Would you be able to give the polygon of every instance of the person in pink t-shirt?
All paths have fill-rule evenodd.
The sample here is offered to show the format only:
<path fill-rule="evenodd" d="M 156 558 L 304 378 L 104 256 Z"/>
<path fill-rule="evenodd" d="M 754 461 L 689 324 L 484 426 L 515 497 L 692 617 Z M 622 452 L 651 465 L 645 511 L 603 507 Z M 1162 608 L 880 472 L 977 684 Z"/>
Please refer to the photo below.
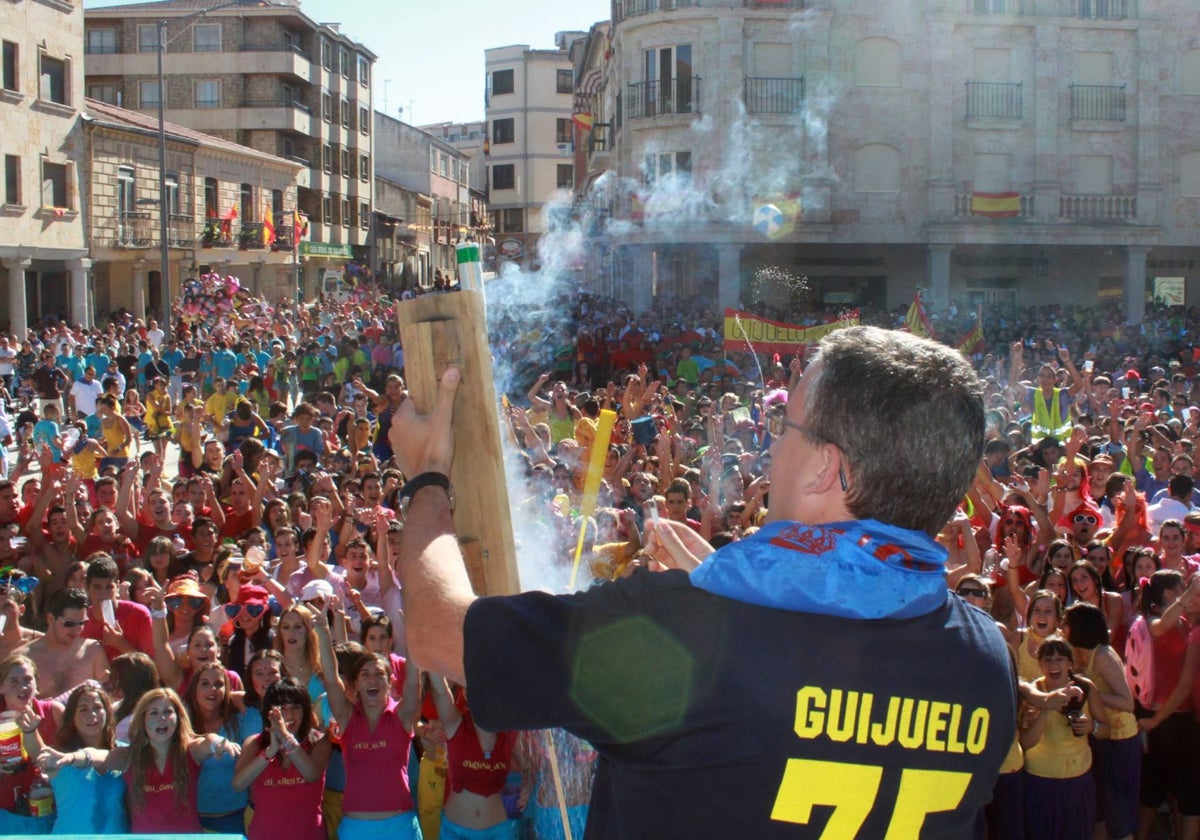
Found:
<path fill-rule="evenodd" d="M 181 698 L 172 689 L 161 688 L 148 691 L 139 701 L 132 714 L 129 733 L 130 745 L 107 752 L 88 750 L 88 762 L 105 771 L 123 772 L 132 834 L 202 833 L 197 808 L 197 788 L 201 763 L 214 756 L 240 754 L 240 746 L 216 734 L 198 736 L 194 733 Z"/>
<path fill-rule="evenodd" d="M 325 612 L 314 614 L 312 621 L 317 633 L 328 702 L 340 731 L 346 781 L 343 803 L 343 813 L 338 832 L 339 840 L 381 836 L 381 831 L 400 840 L 421 836 L 407 774 L 412 733 L 419 705 L 419 694 L 416 690 L 407 691 L 399 703 L 389 695 L 393 667 L 385 654 L 366 654 L 355 662 L 346 673 L 357 701 L 351 703 L 338 671 Z"/>
<path fill-rule="evenodd" d="M 308 692 L 292 677 L 284 677 L 267 687 L 262 700 L 263 732 L 246 740 L 232 780 L 234 790 L 250 790 L 254 814 L 247 833 L 250 840 L 273 840 L 284 837 L 294 840 L 325 840 L 322 807 L 326 767 L 331 753 L 331 741 L 315 728 L 316 721 Z"/>

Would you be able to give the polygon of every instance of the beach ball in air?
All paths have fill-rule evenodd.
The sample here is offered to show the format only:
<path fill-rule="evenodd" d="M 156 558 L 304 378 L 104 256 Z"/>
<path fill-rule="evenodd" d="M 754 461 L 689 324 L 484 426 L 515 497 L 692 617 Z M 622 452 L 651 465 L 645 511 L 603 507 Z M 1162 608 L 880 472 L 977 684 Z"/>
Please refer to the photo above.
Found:
<path fill-rule="evenodd" d="M 770 237 L 779 233 L 784 225 L 784 214 L 775 204 L 765 204 L 757 207 L 753 213 L 752 224 L 754 230 L 763 236 Z"/>

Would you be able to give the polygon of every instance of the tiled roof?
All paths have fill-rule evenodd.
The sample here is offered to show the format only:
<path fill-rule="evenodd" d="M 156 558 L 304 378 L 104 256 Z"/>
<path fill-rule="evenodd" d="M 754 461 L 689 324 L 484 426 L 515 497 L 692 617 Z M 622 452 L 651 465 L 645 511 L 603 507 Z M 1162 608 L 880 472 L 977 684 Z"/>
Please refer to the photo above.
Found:
<path fill-rule="evenodd" d="M 269 163 L 301 169 L 303 165 L 290 160 L 266 153 L 167 121 L 164 125 L 168 137 L 212 149 L 255 158 Z M 151 133 L 156 135 L 158 130 L 158 118 L 89 98 L 85 100 L 83 108 L 85 119 L 98 123 L 107 123 Z M 189 0 L 167 0 L 167 2 L 186 2 Z"/>

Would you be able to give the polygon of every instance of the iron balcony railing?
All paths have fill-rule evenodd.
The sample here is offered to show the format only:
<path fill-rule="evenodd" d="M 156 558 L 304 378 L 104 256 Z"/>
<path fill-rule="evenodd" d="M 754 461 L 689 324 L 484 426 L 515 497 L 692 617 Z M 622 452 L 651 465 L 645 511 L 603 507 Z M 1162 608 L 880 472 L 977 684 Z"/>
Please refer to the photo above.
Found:
<path fill-rule="evenodd" d="M 267 248 L 263 240 L 263 222 L 242 222 L 238 237 L 239 250 L 259 250 Z"/>
<path fill-rule="evenodd" d="M 190 215 L 173 213 L 169 215 L 168 238 L 169 246 L 173 248 L 190 249 L 194 247 L 195 241 L 195 222 Z"/>
<path fill-rule="evenodd" d="M 748 113 L 762 113 L 789 114 L 798 113 L 803 107 L 805 87 L 803 77 L 748 77 L 745 81 L 745 105 Z"/>
<path fill-rule="evenodd" d="M 233 246 L 233 223 L 211 218 L 206 220 L 203 234 L 201 238 L 201 246 L 205 248 L 229 248 Z"/>
<path fill-rule="evenodd" d="M 1128 17 L 1129 5 L 1128 0 L 1074 0 L 1074 12 L 1076 17 L 1088 19 L 1109 20 L 1120 20 Z"/>
<path fill-rule="evenodd" d="M 701 78 L 697 76 L 683 76 L 664 80 L 630 83 L 627 107 L 627 118 L 634 119 L 679 114 L 685 115 L 698 113 L 701 88 Z"/>
<path fill-rule="evenodd" d="M 118 214 L 116 235 L 114 243 L 117 248 L 148 248 L 155 244 L 154 232 L 155 228 L 150 213 L 145 211 L 129 211 Z"/>
<path fill-rule="evenodd" d="M 1022 83 L 998 82 L 966 82 L 966 115 L 967 119 L 980 118 L 1021 119 L 1023 114 Z"/>
<path fill-rule="evenodd" d="M 1110 121 L 1123 122 L 1126 117 L 1125 85 L 1070 85 L 1070 119 L 1081 120 Z"/>
<path fill-rule="evenodd" d="M 271 246 L 272 251 L 292 252 L 293 248 L 293 225 L 276 225 L 276 237 Z"/>

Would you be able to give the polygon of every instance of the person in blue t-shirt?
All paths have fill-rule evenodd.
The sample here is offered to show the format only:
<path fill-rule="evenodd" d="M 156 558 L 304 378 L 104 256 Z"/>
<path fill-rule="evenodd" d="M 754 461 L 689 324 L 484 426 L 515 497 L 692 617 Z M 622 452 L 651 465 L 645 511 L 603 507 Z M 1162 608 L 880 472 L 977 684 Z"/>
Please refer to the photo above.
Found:
<path fill-rule="evenodd" d="M 237 355 L 231 351 L 223 341 L 218 341 L 213 356 L 213 362 L 215 375 L 228 381 L 233 379 L 238 365 Z"/>
<path fill-rule="evenodd" d="M 294 470 L 297 452 L 312 452 L 319 463 L 323 459 L 325 447 L 324 433 L 313 425 L 317 417 L 317 412 L 314 406 L 306 402 L 301 402 L 293 411 L 294 424 L 287 425 L 281 430 L 280 441 L 287 459 L 288 469 Z"/>
<path fill-rule="evenodd" d="M 184 358 L 184 353 L 179 348 L 177 341 L 171 340 L 160 357 L 167 366 L 170 372 L 169 383 L 169 393 L 174 403 L 178 402 L 182 391 L 183 382 L 180 364 Z"/>
<path fill-rule="evenodd" d="M 72 382 L 83 380 L 83 373 L 86 366 L 83 347 L 76 347 L 74 353 L 70 352 L 68 348 L 64 346 L 63 352 L 56 357 L 56 365 L 67 373 L 72 378 Z"/>

